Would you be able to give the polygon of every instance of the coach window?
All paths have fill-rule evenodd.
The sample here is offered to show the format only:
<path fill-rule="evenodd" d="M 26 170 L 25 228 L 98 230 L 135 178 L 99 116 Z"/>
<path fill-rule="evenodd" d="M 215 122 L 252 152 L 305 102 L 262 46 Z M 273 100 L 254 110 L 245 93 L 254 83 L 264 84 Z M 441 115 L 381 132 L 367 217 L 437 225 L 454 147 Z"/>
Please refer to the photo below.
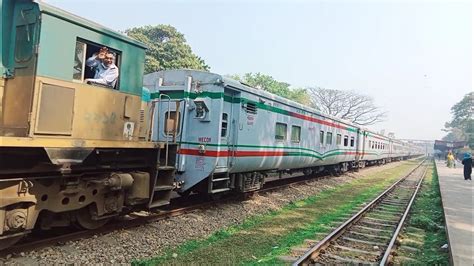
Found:
<path fill-rule="evenodd" d="M 95 74 L 96 72 L 95 68 L 87 67 L 86 64 L 87 59 L 91 57 L 95 54 L 99 52 L 103 45 L 93 44 L 87 41 L 80 39 L 76 40 L 74 59 L 73 68 L 73 77 L 72 77 L 74 81 L 83 82 L 87 79 L 91 79 L 95 78 Z M 115 59 L 113 63 L 120 69 L 120 61 L 121 55 L 119 51 L 108 49 L 108 51 L 115 54 Z M 118 89 L 119 79 L 120 81 L 120 75 L 116 82 L 114 87 L 110 85 L 102 84 L 90 81 L 89 85 L 90 84 L 96 86 Z"/>
<path fill-rule="evenodd" d="M 355 143 L 355 141 L 354 137 L 351 137 L 350 140 L 350 146 L 353 147 L 354 147 Z"/>
<path fill-rule="evenodd" d="M 320 144 L 324 144 L 324 131 L 320 131 Z"/>
<path fill-rule="evenodd" d="M 287 125 L 283 123 L 276 123 L 275 138 L 276 140 L 280 140 L 283 141 L 287 139 Z"/>
<path fill-rule="evenodd" d="M 291 136 L 291 140 L 292 142 L 296 142 L 298 143 L 300 142 L 301 132 L 301 127 L 297 126 L 292 126 Z"/>
<path fill-rule="evenodd" d="M 349 140 L 348 142 L 349 139 L 347 135 L 345 135 L 344 138 L 344 146 L 348 146 L 348 144 Z"/>
<path fill-rule="evenodd" d="M 166 123 L 165 124 L 164 130 L 167 135 L 172 135 L 179 134 L 180 130 L 180 126 L 179 119 L 180 121 L 179 111 L 178 113 L 175 111 L 165 112 Z"/>
<path fill-rule="evenodd" d="M 228 115 L 227 113 L 223 113 L 222 115 L 221 132 L 221 137 L 226 137 L 227 135 L 228 119 Z"/>
<path fill-rule="evenodd" d="M 326 139 L 326 144 L 328 145 L 332 145 L 332 132 L 327 132 Z"/>
<path fill-rule="evenodd" d="M 341 134 L 337 134 L 336 141 L 336 145 L 341 145 L 342 141 L 342 135 Z"/>

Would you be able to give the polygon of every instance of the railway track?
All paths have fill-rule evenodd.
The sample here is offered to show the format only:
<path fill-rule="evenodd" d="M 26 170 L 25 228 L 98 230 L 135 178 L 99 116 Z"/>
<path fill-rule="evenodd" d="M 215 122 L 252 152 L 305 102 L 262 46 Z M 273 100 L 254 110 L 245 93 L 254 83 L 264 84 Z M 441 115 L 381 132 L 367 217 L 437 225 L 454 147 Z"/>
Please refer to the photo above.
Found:
<path fill-rule="evenodd" d="M 290 256 L 285 256 L 281 258 L 286 261 L 291 261 L 293 265 L 358 264 L 372 264 L 387 265 L 391 261 L 394 249 L 396 248 L 397 237 L 401 230 L 424 177 L 426 173 L 427 166 L 423 160 L 417 167 L 386 190 L 370 203 L 357 213 L 344 222 L 322 240 L 318 241 L 309 239 L 305 241 L 305 246 L 293 248 Z"/>

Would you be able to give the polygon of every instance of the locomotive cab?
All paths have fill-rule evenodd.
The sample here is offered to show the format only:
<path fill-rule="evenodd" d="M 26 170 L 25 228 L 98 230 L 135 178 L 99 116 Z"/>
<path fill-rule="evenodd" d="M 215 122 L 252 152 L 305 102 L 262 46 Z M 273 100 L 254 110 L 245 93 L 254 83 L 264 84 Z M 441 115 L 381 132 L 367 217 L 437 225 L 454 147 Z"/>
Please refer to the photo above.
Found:
<path fill-rule="evenodd" d="M 173 186 L 174 168 L 164 167 L 160 154 L 165 145 L 149 140 L 150 131 L 145 120 L 145 109 L 141 98 L 143 81 L 145 46 L 135 40 L 97 24 L 41 2 L 24 0 L 2 0 L 0 7 L 1 18 L 0 67 L 0 166 L 0 249 L 14 242 L 37 226 L 45 229 L 74 223 L 86 228 L 93 228 L 103 225 L 109 218 L 137 209 L 154 208 L 168 204 Z M 94 78 L 95 70 L 86 65 L 87 58 L 99 51 L 103 46 L 115 54 L 115 62 L 119 72 L 118 78 L 111 86 L 85 82 L 89 78 Z"/>

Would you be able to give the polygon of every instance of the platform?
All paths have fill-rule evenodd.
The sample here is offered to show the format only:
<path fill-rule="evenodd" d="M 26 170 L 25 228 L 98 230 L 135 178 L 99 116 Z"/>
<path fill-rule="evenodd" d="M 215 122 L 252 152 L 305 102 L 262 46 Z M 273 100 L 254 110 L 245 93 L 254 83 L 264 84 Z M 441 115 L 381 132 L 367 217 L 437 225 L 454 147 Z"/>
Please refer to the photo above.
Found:
<path fill-rule="evenodd" d="M 447 168 L 445 161 L 436 161 L 436 163 L 439 179 L 440 188 L 446 223 L 448 237 L 452 259 L 452 263 L 456 266 L 461 265 L 474 265 L 474 201 L 474 181 L 464 180 L 463 173 L 463 166 L 460 162 L 456 162 L 456 168 Z"/>

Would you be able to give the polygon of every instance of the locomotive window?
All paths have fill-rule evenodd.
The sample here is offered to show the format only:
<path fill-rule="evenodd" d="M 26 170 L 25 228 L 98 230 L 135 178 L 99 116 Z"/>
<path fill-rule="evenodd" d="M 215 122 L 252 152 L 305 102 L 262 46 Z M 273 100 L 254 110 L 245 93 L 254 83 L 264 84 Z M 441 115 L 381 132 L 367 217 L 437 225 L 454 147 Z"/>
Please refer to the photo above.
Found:
<path fill-rule="evenodd" d="M 320 144 L 324 144 L 324 131 L 320 131 Z"/>
<path fill-rule="evenodd" d="M 355 141 L 354 137 L 351 137 L 350 140 L 350 146 L 353 147 L 354 147 L 355 143 Z"/>
<path fill-rule="evenodd" d="M 82 82 L 84 78 L 85 60 L 86 52 L 86 44 L 82 42 L 78 41 L 76 41 L 75 53 L 73 69 L 73 80 L 77 80 Z"/>
<path fill-rule="evenodd" d="M 301 127 L 297 126 L 292 126 L 291 139 L 294 142 L 300 143 L 298 142 L 300 142 L 301 132 Z"/>
<path fill-rule="evenodd" d="M 227 113 L 223 113 L 222 116 L 221 134 L 221 137 L 226 137 L 227 135 L 228 119 L 228 115 Z"/>
<path fill-rule="evenodd" d="M 283 123 L 276 123 L 275 138 L 277 140 L 286 140 L 287 138 L 287 125 Z"/>
<path fill-rule="evenodd" d="M 98 44 L 94 44 L 85 40 L 77 39 L 76 41 L 73 68 L 73 80 L 83 82 L 87 79 L 95 79 L 96 69 L 97 68 L 87 67 L 86 63 L 88 58 L 91 58 L 94 54 L 99 53 L 100 49 L 105 46 Z M 96 86 L 118 89 L 120 80 L 120 74 L 113 86 L 108 84 L 102 84 L 102 82 L 87 81 L 87 83 Z M 108 48 L 108 52 L 113 52 L 115 55 L 115 59 L 113 63 L 120 69 L 120 64 L 121 52 Z"/>
<path fill-rule="evenodd" d="M 332 145 L 332 132 L 327 132 L 326 139 L 326 144 L 328 145 Z"/>
<path fill-rule="evenodd" d="M 337 134 L 336 143 L 336 145 L 340 145 L 342 142 L 342 135 L 341 134 Z"/>
<path fill-rule="evenodd" d="M 179 134 L 180 130 L 180 125 L 179 121 L 180 119 L 179 112 L 174 111 L 170 111 L 165 113 L 165 117 L 166 121 L 164 129 L 166 135 L 172 135 Z"/>
<path fill-rule="evenodd" d="M 31 33 L 34 31 L 34 24 L 27 24 L 25 25 L 17 26 L 16 31 L 15 55 L 15 61 L 19 63 L 29 61 L 33 55 L 33 51 L 34 45 L 33 37 Z"/>
<path fill-rule="evenodd" d="M 348 139 L 349 139 L 347 135 L 345 135 L 344 138 L 344 146 L 348 146 Z"/>

